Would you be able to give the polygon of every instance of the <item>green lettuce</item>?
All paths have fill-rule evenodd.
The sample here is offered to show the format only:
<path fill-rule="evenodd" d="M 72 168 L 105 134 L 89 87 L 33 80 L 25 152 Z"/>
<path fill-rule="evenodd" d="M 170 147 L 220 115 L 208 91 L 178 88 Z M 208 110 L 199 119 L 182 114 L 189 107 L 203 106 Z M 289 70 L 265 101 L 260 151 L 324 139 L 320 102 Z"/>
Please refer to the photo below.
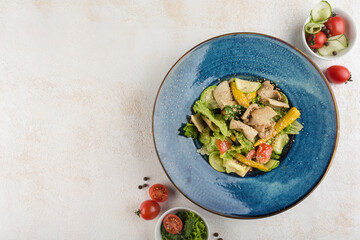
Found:
<path fill-rule="evenodd" d="M 289 134 L 300 134 L 298 133 L 302 130 L 303 126 L 301 123 L 296 120 L 288 126 L 283 130 L 284 133 Z"/>
<path fill-rule="evenodd" d="M 216 114 L 207 107 L 205 103 L 199 100 L 197 101 L 196 101 L 193 107 L 194 112 L 204 115 L 206 117 L 218 127 L 219 127 L 220 131 L 224 136 L 228 137 L 231 135 L 231 131 L 229 130 L 227 125 L 222 115 L 220 114 Z"/>
<path fill-rule="evenodd" d="M 183 127 L 184 135 L 189 138 L 193 138 L 195 139 L 197 138 L 199 133 L 197 129 L 194 124 L 189 123 L 188 122 L 184 128 Z"/>
<path fill-rule="evenodd" d="M 231 106 L 225 106 L 224 111 L 224 119 L 227 121 L 231 121 L 232 119 L 236 120 L 240 120 L 241 115 L 245 112 L 246 109 L 242 106 L 238 105 L 235 105 Z"/>
<path fill-rule="evenodd" d="M 240 143 L 241 147 L 241 153 L 246 154 L 253 149 L 253 142 L 252 142 L 245 137 L 243 133 L 233 130 L 233 134 L 234 134 L 238 142 Z"/>

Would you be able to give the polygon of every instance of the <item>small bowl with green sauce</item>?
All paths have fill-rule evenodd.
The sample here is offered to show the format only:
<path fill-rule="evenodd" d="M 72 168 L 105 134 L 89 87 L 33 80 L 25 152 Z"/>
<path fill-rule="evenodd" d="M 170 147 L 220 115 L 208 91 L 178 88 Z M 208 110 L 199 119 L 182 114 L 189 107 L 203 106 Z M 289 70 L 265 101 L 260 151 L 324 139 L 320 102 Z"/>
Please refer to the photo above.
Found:
<path fill-rule="evenodd" d="M 200 239 L 209 240 L 209 231 L 208 224 L 204 218 L 197 212 L 191 209 L 184 207 L 175 207 L 177 208 L 172 208 L 168 210 L 164 213 L 161 216 L 158 220 L 155 227 L 155 240 L 172 239 L 178 239 L 177 237 L 183 236 L 181 239 L 186 239 L 190 240 L 195 239 Z M 167 231 L 164 227 L 163 221 L 169 214 L 173 214 L 180 218 L 182 225 L 182 229 L 176 234 L 172 234 Z"/>

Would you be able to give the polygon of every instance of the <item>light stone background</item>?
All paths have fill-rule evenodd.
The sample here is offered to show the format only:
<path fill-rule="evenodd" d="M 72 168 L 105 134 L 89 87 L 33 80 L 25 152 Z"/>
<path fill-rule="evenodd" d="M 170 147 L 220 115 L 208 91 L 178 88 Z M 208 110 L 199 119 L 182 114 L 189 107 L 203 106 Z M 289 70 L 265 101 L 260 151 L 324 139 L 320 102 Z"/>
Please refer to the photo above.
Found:
<path fill-rule="evenodd" d="M 150 184 L 161 183 L 168 185 L 171 192 L 168 202 L 161 204 L 161 213 L 171 207 L 184 206 L 192 208 L 203 214 L 208 221 L 213 232 L 218 231 L 224 239 L 360 239 L 360 167 L 359 160 L 360 124 L 360 71 L 359 48 L 355 48 L 351 54 L 338 61 L 328 62 L 314 59 L 321 69 L 337 64 L 346 65 L 351 71 L 355 81 L 346 85 L 332 86 L 338 104 L 341 123 L 338 150 L 328 173 L 324 180 L 310 196 L 295 207 L 279 215 L 259 220 L 240 220 L 225 218 L 209 213 L 193 204 L 173 187 L 163 171 L 155 153 L 152 137 L 151 122 L 153 105 L 158 88 L 168 70 L 182 54 L 197 44 L 216 35 L 239 31 L 252 31 L 276 36 L 302 49 L 299 33 L 304 21 L 317 1 L 271 1 L 239 0 L 227 1 L 165 0 L 161 1 L 101 0 L 94 1 L 40 0 L 9 1 L 1 0 L 0 5 L 0 230 L 0 239 L 128 239 L 143 240 L 152 239 L 156 220 L 146 221 L 137 218 L 132 212 L 148 197 L 147 190 L 138 190 L 137 185 L 142 184 L 144 175 L 151 177 Z M 332 5 L 347 11 L 359 23 L 360 2 L 356 0 L 334 1 Z"/>

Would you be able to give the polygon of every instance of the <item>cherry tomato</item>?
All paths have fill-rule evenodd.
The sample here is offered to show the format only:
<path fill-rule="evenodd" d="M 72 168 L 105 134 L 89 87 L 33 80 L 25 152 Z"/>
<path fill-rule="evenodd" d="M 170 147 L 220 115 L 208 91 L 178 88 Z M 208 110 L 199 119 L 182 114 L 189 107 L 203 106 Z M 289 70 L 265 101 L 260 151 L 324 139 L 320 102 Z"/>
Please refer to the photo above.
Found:
<path fill-rule="evenodd" d="M 256 160 L 260 163 L 264 164 L 268 162 L 270 159 L 272 153 L 273 147 L 270 145 L 266 143 L 261 143 L 263 144 L 260 144 L 256 152 Z"/>
<path fill-rule="evenodd" d="M 320 32 L 318 33 L 313 35 L 309 35 L 307 38 L 307 42 L 310 48 L 315 49 L 321 48 L 325 43 L 327 41 L 327 37 L 325 33 L 324 32 Z"/>
<path fill-rule="evenodd" d="M 256 154 L 256 153 L 255 149 L 253 149 L 249 152 L 248 153 L 246 156 L 246 158 L 250 160 L 254 158 Z"/>
<path fill-rule="evenodd" d="M 183 229 L 183 224 L 180 218 L 177 216 L 173 214 L 168 214 L 164 217 L 163 221 L 163 225 L 166 231 L 172 234 L 176 234 Z"/>
<path fill-rule="evenodd" d="M 221 154 L 225 153 L 230 147 L 232 145 L 231 142 L 226 140 L 222 141 L 218 139 L 217 141 L 216 139 L 216 143 L 219 149 Z"/>
<path fill-rule="evenodd" d="M 336 16 L 328 19 L 328 20 L 325 24 L 326 28 L 329 29 L 331 35 L 334 36 L 342 34 L 346 33 L 345 32 L 345 22 L 341 17 L 337 16 Z"/>
<path fill-rule="evenodd" d="M 336 84 L 346 83 L 348 81 L 352 81 L 350 72 L 346 67 L 339 65 L 333 65 L 326 70 L 325 74 L 328 80 L 329 81 Z"/>
<path fill-rule="evenodd" d="M 158 215 L 160 211 L 160 207 L 158 203 L 156 201 L 152 200 L 146 200 L 140 205 L 140 209 L 135 212 L 139 217 L 140 215 L 145 220 L 149 220 L 153 219 Z"/>
<path fill-rule="evenodd" d="M 167 200 L 168 196 L 168 190 L 164 185 L 160 184 L 154 184 L 156 185 L 152 185 L 149 190 L 149 194 L 151 198 L 152 199 L 158 202 L 165 202 Z"/>

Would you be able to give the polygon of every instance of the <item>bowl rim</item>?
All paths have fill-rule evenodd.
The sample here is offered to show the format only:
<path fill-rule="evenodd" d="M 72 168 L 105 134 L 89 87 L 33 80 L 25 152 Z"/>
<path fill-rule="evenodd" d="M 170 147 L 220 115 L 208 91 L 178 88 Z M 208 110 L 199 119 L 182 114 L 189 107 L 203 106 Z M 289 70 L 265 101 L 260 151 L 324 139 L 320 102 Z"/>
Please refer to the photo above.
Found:
<path fill-rule="evenodd" d="M 346 50 L 344 49 L 343 53 L 335 56 L 322 56 L 313 52 L 307 44 L 306 40 L 305 39 L 305 32 L 304 28 L 306 24 L 310 21 L 311 17 L 307 17 L 305 22 L 302 27 L 301 35 L 303 44 L 305 49 L 309 52 L 309 54 L 320 59 L 325 60 L 336 60 L 341 58 L 348 54 L 353 48 L 356 44 L 357 38 L 357 32 L 355 23 L 352 17 L 346 12 L 341 9 L 335 7 L 331 9 L 335 12 L 339 12 L 339 15 L 342 16 L 342 14 L 346 18 L 345 22 L 350 23 L 351 26 L 354 30 L 355 35 L 351 45 L 346 48 Z"/>
<path fill-rule="evenodd" d="M 160 86 L 155 99 L 153 108 L 152 119 L 152 129 L 153 141 L 158 159 L 159 162 L 166 175 L 171 182 L 180 193 L 193 203 L 198 206 L 205 210 L 220 216 L 236 219 L 259 219 L 276 215 L 285 211 L 295 206 L 301 202 L 309 196 L 319 185 L 322 181 L 329 170 L 335 155 L 338 143 L 339 137 L 339 116 L 337 104 L 335 97 L 330 86 L 323 73 L 313 61 L 304 53 L 296 47 L 276 37 L 269 35 L 261 33 L 251 32 L 234 32 L 220 35 L 213 37 L 201 42 L 193 47 L 182 55 L 172 66 L 165 76 Z M 319 72 L 329 91 L 334 104 L 336 119 L 336 133 L 335 142 L 330 160 L 328 165 L 325 171 L 323 172 L 321 177 L 312 189 L 299 198 L 298 200 L 280 210 L 266 214 L 254 216 L 231 216 L 220 213 L 202 206 L 194 201 L 188 196 L 182 192 L 169 176 L 164 167 L 161 161 L 159 153 L 156 144 L 154 126 L 154 122 L 155 110 L 160 92 L 168 76 L 175 66 L 186 56 L 195 49 L 204 44 L 213 40 L 232 35 L 258 35 L 270 38 L 281 42 L 287 45 L 305 57 L 316 69 Z"/>
<path fill-rule="evenodd" d="M 175 208 L 171 208 L 166 211 L 160 216 L 155 225 L 155 240 L 157 240 L 156 237 L 157 233 L 159 233 L 161 237 L 161 233 L 160 226 L 164 217 L 171 212 L 176 211 L 184 210 L 189 211 L 191 211 L 198 215 L 204 222 L 207 228 L 208 236 L 207 240 L 208 239 L 209 239 L 210 232 L 209 227 L 209 225 L 205 218 L 199 213 L 196 211 L 190 208 L 186 207 L 173 207 Z"/>

